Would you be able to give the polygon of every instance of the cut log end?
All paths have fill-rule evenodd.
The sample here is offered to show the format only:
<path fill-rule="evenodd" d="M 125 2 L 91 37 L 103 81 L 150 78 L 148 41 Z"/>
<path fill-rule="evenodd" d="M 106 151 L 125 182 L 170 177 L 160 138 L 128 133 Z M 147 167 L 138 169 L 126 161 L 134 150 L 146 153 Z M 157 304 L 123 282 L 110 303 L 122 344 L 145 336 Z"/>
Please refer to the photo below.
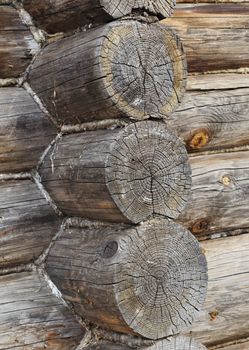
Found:
<path fill-rule="evenodd" d="M 204 302 L 207 285 L 207 271 L 206 260 L 197 241 L 191 233 L 178 224 L 165 220 L 159 222 L 151 221 L 136 228 L 116 229 L 105 228 L 85 230 L 71 229 L 63 233 L 51 251 L 47 263 L 47 269 L 49 274 L 66 299 L 74 304 L 74 310 L 84 317 L 106 328 L 110 328 L 115 331 L 138 334 L 150 339 L 157 339 L 176 334 L 191 325 L 198 311 Z"/>
<path fill-rule="evenodd" d="M 169 116 L 181 100 L 185 91 L 186 85 L 186 69 L 185 58 L 180 40 L 170 29 L 162 25 L 148 25 L 132 21 L 113 23 L 104 42 L 101 57 L 101 65 L 105 78 L 103 82 L 108 94 L 114 105 L 122 114 L 138 120 L 149 118 L 151 116 L 156 118 L 160 117 Z"/>
<path fill-rule="evenodd" d="M 185 207 L 191 186 L 191 171 L 188 162 L 188 156 L 184 146 L 174 133 L 168 131 L 164 124 L 149 121 L 145 122 L 132 124 L 124 129 L 113 144 L 112 149 L 106 163 L 106 178 L 109 191 L 116 204 L 124 216 L 132 222 L 137 223 L 145 219 L 155 215 L 162 215 L 171 218 L 176 218 Z"/>

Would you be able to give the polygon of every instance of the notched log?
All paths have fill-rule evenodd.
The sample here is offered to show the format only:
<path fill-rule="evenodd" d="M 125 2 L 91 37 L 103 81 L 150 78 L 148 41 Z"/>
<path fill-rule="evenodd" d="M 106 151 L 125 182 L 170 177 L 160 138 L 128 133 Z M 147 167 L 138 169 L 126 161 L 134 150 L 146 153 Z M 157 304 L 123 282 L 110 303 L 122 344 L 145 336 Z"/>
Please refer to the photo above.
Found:
<path fill-rule="evenodd" d="M 159 118 L 169 117 L 181 100 L 185 91 L 186 83 L 186 69 L 185 58 L 180 40 L 168 27 L 158 24 L 149 25 L 133 21 L 118 21 L 84 33 L 79 33 L 51 44 L 46 47 L 37 57 L 30 71 L 28 79 L 32 88 L 59 124 L 76 124 L 81 122 L 126 116 L 139 120 L 151 117 Z"/>
<path fill-rule="evenodd" d="M 65 136 L 57 143 L 47 156 L 40 170 L 42 182 L 49 193 L 60 209 L 67 215 L 86 217 L 91 219 L 118 222 L 122 221 L 136 223 L 156 215 L 161 215 L 171 218 L 177 218 L 185 206 L 190 192 L 191 184 L 191 174 L 188 162 L 188 156 L 183 144 L 174 133 L 170 132 L 163 123 L 148 121 L 128 125 L 125 129 L 101 130 Z"/>
<path fill-rule="evenodd" d="M 207 287 L 207 270 L 206 261 L 198 242 L 191 233 L 173 222 L 165 220 L 148 222 L 136 227 L 109 226 L 96 228 L 92 227 L 83 229 L 72 227 L 63 231 L 50 251 L 46 263 L 47 272 L 66 300 L 72 303 L 74 310 L 81 316 L 95 323 L 118 332 L 138 334 L 151 339 L 157 339 L 179 333 L 191 325 L 204 301 Z"/>

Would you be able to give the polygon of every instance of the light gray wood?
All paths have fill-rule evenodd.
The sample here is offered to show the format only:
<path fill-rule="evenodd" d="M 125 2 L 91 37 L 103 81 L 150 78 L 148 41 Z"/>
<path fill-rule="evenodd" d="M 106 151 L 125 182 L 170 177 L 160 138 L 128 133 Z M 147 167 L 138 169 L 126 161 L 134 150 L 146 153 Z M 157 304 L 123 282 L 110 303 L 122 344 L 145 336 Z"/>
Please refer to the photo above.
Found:
<path fill-rule="evenodd" d="M 159 118 L 169 116 L 181 100 L 185 91 L 186 81 L 186 65 L 185 58 L 180 40 L 168 27 L 158 24 L 151 25 L 134 21 L 117 21 L 92 30 L 87 32 L 81 32 L 48 45 L 37 57 L 32 66 L 28 78 L 30 85 L 48 110 L 60 124 L 72 124 L 108 118 L 118 118 L 123 115 L 139 120 L 151 117 Z"/>
<path fill-rule="evenodd" d="M 210 347 L 210 350 L 248 350 L 249 348 L 249 341 L 243 341 L 243 339 L 242 339 L 234 342 L 234 344 L 230 344 L 224 345 L 225 346 L 219 345 L 214 347 Z"/>
<path fill-rule="evenodd" d="M 171 218 L 176 218 L 185 207 L 191 189 L 191 174 L 188 162 L 188 156 L 183 144 L 174 133 L 170 132 L 163 123 L 148 121 L 131 124 L 123 129 L 93 131 L 65 136 L 57 142 L 46 158 L 40 170 L 42 182 L 50 195 L 62 211 L 69 216 L 78 216 L 101 220 L 117 222 L 123 221 L 137 223 L 155 215 L 161 215 Z"/>
<path fill-rule="evenodd" d="M 74 310 L 81 316 L 106 328 L 123 333 L 135 333 L 150 339 L 157 339 L 175 334 L 189 327 L 193 322 L 204 301 L 207 287 L 207 272 L 206 261 L 198 242 L 191 233 L 172 221 L 162 220 L 146 222 L 137 227 L 107 226 L 96 226 L 81 228 L 70 227 L 63 231 L 50 251 L 46 263 L 47 272 L 66 300 L 72 303 Z"/>
<path fill-rule="evenodd" d="M 248 257 L 249 241 L 249 234 L 239 236 L 206 241 L 201 244 L 207 258 L 209 282 L 207 297 L 203 310 L 201 311 L 197 320 L 190 330 L 190 334 L 204 344 L 209 348 L 218 344 L 223 344 L 248 337 L 249 321 L 249 281 L 248 277 L 249 271 L 249 261 Z M 242 346 L 234 349 L 243 349 Z"/>
<path fill-rule="evenodd" d="M 175 29 L 183 42 L 186 53 L 188 64 L 188 72 L 210 71 L 229 69 L 235 69 L 248 66 L 249 48 L 248 44 L 249 34 L 249 4 L 189 4 L 179 5 L 173 16 L 162 22 Z"/>
<path fill-rule="evenodd" d="M 5 173 L 18 172 L 30 170 L 36 167 L 40 158 L 47 147 L 57 134 L 56 129 L 44 114 L 39 108 L 27 91 L 21 88 L 17 88 L 13 87 L 9 88 L 0 88 L 0 172 Z"/>
<path fill-rule="evenodd" d="M 230 89 L 249 88 L 249 75 L 245 73 L 233 73 L 225 72 L 227 73 L 199 74 L 189 75 L 187 83 L 187 91 L 204 91 L 208 92 L 210 90 L 226 90 Z"/>
<path fill-rule="evenodd" d="M 72 30 L 85 25 L 95 25 L 107 22 L 111 20 L 120 18 L 133 12 L 138 13 L 145 11 L 153 15 L 156 15 L 161 18 L 170 16 L 175 6 L 175 0 L 121 0 L 123 1 L 115 0 L 62 0 L 23 0 L 24 8 L 31 14 L 38 26 L 50 33 L 63 32 Z"/>
<path fill-rule="evenodd" d="M 84 335 L 84 330 L 61 300 L 54 296 L 48 287 L 44 279 L 35 272 L 31 273 L 23 272 L 23 273 L 0 276 L 0 349 L 3 350 L 29 350 L 33 349 L 38 350 L 42 349 L 51 350 L 75 350 L 77 345 L 79 344 Z"/>
<path fill-rule="evenodd" d="M 24 72 L 24 71 L 30 63 L 33 56 L 38 50 L 39 46 L 34 39 L 29 29 L 24 25 L 19 17 L 18 11 L 10 6 L 5 6 L 0 4 L 0 63 L 1 61 L 0 70 L 0 78 L 13 78 L 17 77 Z"/>
<path fill-rule="evenodd" d="M 8 267 L 30 262 L 37 258 L 49 245 L 53 237 L 60 228 L 61 221 L 54 212 L 34 183 L 30 180 L 12 180 L 4 182 L 0 182 L 0 267 Z"/>

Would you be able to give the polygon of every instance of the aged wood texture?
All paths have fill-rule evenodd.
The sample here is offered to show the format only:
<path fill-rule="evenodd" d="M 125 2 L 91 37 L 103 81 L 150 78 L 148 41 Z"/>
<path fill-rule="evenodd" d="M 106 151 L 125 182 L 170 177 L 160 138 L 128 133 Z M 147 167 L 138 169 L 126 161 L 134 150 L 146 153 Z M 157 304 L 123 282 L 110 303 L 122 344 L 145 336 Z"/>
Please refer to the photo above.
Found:
<path fill-rule="evenodd" d="M 207 297 L 203 311 L 201 311 L 200 316 L 196 322 L 190 330 L 193 337 L 197 339 L 208 347 L 219 344 L 226 343 L 242 338 L 247 338 L 249 335 L 249 281 L 248 277 L 249 271 L 249 261 L 248 257 L 249 241 L 249 234 L 239 236 L 206 241 L 201 244 L 207 258 L 209 282 Z M 232 349 L 240 350 L 243 349 L 243 346 Z"/>
<path fill-rule="evenodd" d="M 247 341 L 243 341 L 243 339 L 235 341 L 233 344 L 229 344 L 222 346 L 223 345 L 219 345 L 216 347 L 211 347 L 210 350 L 248 350 L 249 348 L 249 342 Z"/>
<path fill-rule="evenodd" d="M 59 229 L 61 220 L 57 218 L 51 207 L 46 201 L 37 187 L 31 180 L 14 180 L 12 181 L 0 182 L 0 267 L 7 267 L 30 262 L 39 256 L 44 249 L 48 247 L 53 237 Z"/>
<path fill-rule="evenodd" d="M 137 348 L 119 344 L 106 342 L 101 342 L 97 344 L 90 345 L 82 349 L 89 350 L 129 350 L 133 349 L 148 350 L 206 350 L 205 346 L 202 345 L 192 338 L 191 338 L 180 336 L 176 337 L 175 337 L 168 339 L 162 340 L 157 342 L 153 345 L 149 346 L 145 346 Z"/>
<path fill-rule="evenodd" d="M 249 202 L 249 168 L 248 163 L 249 155 L 249 151 L 226 153 L 195 156 L 190 158 L 190 163 L 192 170 L 192 182 L 193 180 L 192 192 L 186 208 L 180 216 L 178 220 L 185 226 L 190 228 L 193 233 L 199 235 L 226 230 L 233 230 L 238 228 L 249 227 L 249 218 L 248 214 Z"/>
<path fill-rule="evenodd" d="M 168 117 L 181 100 L 185 91 L 186 79 L 186 71 L 185 58 L 179 38 L 168 27 L 158 24 L 150 25 L 133 21 L 118 21 L 87 32 L 82 32 L 48 45 L 37 57 L 33 65 L 28 78 L 30 84 L 35 92 L 59 124 L 76 123 L 100 119 L 128 116 L 139 120 L 151 117 Z"/>
<path fill-rule="evenodd" d="M 64 136 L 61 140 L 58 141 L 48 154 L 40 170 L 42 182 L 49 193 L 60 209 L 67 215 L 86 217 L 97 220 L 120 221 L 137 223 L 158 214 L 171 218 L 176 218 L 184 208 L 190 193 L 191 181 L 191 175 L 188 163 L 188 156 L 183 144 L 174 133 L 168 131 L 163 123 L 148 121 L 131 124 L 123 129 L 109 130 L 101 130 Z"/>
<path fill-rule="evenodd" d="M 36 350 L 44 349 L 49 350 L 74 350 L 81 340 L 84 335 L 84 331 L 61 300 L 54 296 L 43 278 L 35 273 L 25 273 L 11 274 L 4 276 L 0 276 L 0 349 L 3 350 L 9 349 Z"/>
<path fill-rule="evenodd" d="M 111 21 L 113 19 L 117 19 L 134 12 L 146 11 L 151 14 L 156 15 L 161 18 L 170 16 L 175 6 L 175 0 L 131 0 L 110 0 L 70 0 L 72 1 L 64 0 L 23 0 L 24 8 L 31 14 L 38 26 L 50 33 L 63 32 L 75 29 L 83 26 L 87 24 L 98 24 Z"/>
<path fill-rule="evenodd" d="M 38 50 L 38 45 L 34 39 L 29 29 L 24 25 L 19 17 L 18 11 L 13 8 L 9 6 L 5 6 L 0 4 L 0 63 L 1 61 L 0 70 L 0 78 L 12 78 L 17 77 L 22 74 L 31 61 L 32 57 Z"/>
<path fill-rule="evenodd" d="M 187 4 L 185 5 L 179 5 L 173 17 L 167 19 L 162 22 L 175 29 L 183 42 L 186 53 L 188 64 L 188 72 L 208 71 L 230 69 L 235 69 L 249 66 L 249 47 L 248 43 L 249 39 L 249 4 Z"/>
<path fill-rule="evenodd" d="M 208 92 L 208 90 L 223 90 L 245 88 L 249 88 L 249 75 L 245 73 L 238 73 L 240 72 L 232 73 L 226 72 L 226 73 L 198 74 L 189 75 L 187 83 L 187 91 L 204 91 Z"/>
<path fill-rule="evenodd" d="M 36 167 L 39 159 L 52 140 L 57 135 L 56 129 L 40 109 L 29 94 L 24 90 L 20 88 L 1 88 L 0 91 L 0 172 L 17 172 L 29 170 Z"/>
<path fill-rule="evenodd" d="M 66 300 L 72 303 L 75 312 L 93 322 L 116 331 L 126 333 L 136 333 L 150 339 L 156 339 L 178 333 L 191 325 L 202 305 L 205 298 L 207 283 L 207 270 L 206 261 L 198 242 L 191 233 L 179 225 L 167 220 L 145 222 L 138 227 L 104 226 L 100 227 L 70 228 L 64 230 L 50 251 L 46 264 L 47 272 Z"/>

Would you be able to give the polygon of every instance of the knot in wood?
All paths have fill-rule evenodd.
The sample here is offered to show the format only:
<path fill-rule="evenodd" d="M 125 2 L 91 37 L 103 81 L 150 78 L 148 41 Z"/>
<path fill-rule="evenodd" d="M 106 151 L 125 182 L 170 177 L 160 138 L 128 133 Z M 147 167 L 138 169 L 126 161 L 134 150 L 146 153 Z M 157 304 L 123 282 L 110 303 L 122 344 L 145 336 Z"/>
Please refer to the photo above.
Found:
<path fill-rule="evenodd" d="M 103 255 L 101 255 L 105 258 L 109 258 L 113 257 L 116 253 L 118 249 L 118 243 L 115 241 L 109 241 L 105 246 L 103 251 Z"/>
<path fill-rule="evenodd" d="M 188 155 L 182 142 L 178 139 L 176 135 L 168 130 L 164 124 L 151 121 L 131 124 L 122 131 L 114 142 L 106 163 L 106 180 L 109 191 L 117 206 L 125 217 L 132 222 L 137 223 L 150 217 L 158 214 L 171 218 L 176 218 L 185 207 L 191 188 L 191 171 L 188 162 Z"/>
<path fill-rule="evenodd" d="M 210 132 L 206 129 L 199 129 L 195 131 L 191 138 L 187 143 L 189 148 L 194 150 L 195 149 L 200 149 L 204 147 L 210 142 L 211 138 Z"/>

